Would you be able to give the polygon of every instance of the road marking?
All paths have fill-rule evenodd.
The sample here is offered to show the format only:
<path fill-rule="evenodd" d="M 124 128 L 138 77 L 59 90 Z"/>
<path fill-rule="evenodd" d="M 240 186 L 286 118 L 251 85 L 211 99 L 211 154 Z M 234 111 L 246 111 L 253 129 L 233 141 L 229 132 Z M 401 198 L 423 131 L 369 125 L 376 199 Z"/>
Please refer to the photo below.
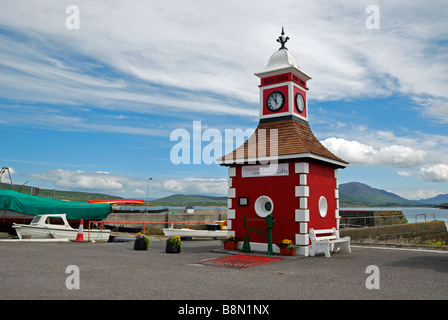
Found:
<path fill-rule="evenodd" d="M 351 245 L 352 248 L 365 248 L 374 249 L 393 250 L 398 250 L 409 251 L 420 252 L 437 253 L 448 254 L 448 251 L 440 250 L 421 249 L 415 248 L 408 248 L 388 247 L 383 247 L 377 246 L 379 247 L 369 246 L 357 246 Z"/>

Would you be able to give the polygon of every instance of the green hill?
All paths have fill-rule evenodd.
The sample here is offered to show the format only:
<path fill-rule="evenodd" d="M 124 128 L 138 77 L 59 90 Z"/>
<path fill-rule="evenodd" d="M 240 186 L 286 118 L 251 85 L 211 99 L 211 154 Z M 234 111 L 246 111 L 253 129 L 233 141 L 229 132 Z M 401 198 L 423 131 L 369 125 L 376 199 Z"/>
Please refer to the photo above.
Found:
<path fill-rule="evenodd" d="M 365 184 L 357 182 L 351 182 L 339 185 L 339 193 L 340 207 L 359 207 L 390 206 L 419 206 L 440 205 L 448 202 L 448 194 L 440 195 L 431 199 L 413 200 L 409 200 L 384 190 L 373 188 Z M 219 197 L 215 196 L 174 194 L 169 196 L 151 201 L 151 205 L 168 206 L 227 206 L 227 196 Z M 96 193 L 73 191 L 65 191 L 46 189 L 39 189 L 38 195 L 44 197 L 69 200 L 73 201 L 86 202 L 89 200 L 110 199 L 124 199 L 121 197 L 100 193 Z M 25 185 L 21 187 L 21 192 L 28 194 L 35 194 L 36 189 L 31 190 L 31 187 Z M 1 183 L 0 188 L 12 190 L 11 185 L 7 183 Z M 14 185 L 14 189 L 18 191 L 20 187 L 19 185 Z"/>
<path fill-rule="evenodd" d="M 418 201 L 408 200 L 397 195 L 380 189 L 373 188 L 365 184 L 357 182 L 351 182 L 339 185 L 339 191 L 340 207 L 363 206 L 416 206 L 423 205 Z"/>
<path fill-rule="evenodd" d="M 59 199 L 82 202 L 86 202 L 89 200 L 118 199 L 124 199 L 121 197 L 115 196 L 99 193 L 95 193 L 72 191 L 65 191 L 46 189 L 38 189 L 38 195 L 43 197 Z M 31 194 L 36 195 L 36 187 L 32 191 L 30 186 L 24 186 L 14 185 L 15 191 L 19 191 L 20 188 L 22 193 Z M 3 189 L 12 190 L 12 186 L 8 183 L 1 183 L 0 188 Z"/>
<path fill-rule="evenodd" d="M 159 199 L 150 202 L 153 205 L 158 205 L 185 206 L 189 205 L 192 206 L 227 206 L 227 197 L 219 197 L 199 195 L 189 195 L 176 194 Z"/>
<path fill-rule="evenodd" d="M 440 194 L 432 198 L 419 200 L 419 201 L 423 203 L 436 205 L 440 205 L 443 207 L 448 207 L 448 194 Z"/>

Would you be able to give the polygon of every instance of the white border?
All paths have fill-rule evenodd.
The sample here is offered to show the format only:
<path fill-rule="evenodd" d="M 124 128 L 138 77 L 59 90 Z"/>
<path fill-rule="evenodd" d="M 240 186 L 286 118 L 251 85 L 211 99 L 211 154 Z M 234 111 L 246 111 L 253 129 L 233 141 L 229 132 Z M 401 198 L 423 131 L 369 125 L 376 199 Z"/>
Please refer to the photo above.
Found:
<path fill-rule="evenodd" d="M 273 212 L 274 208 L 274 204 L 271 198 L 267 196 L 263 195 L 263 196 L 258 197 L 254 204 L 254 208 L 256 213 L 259 217 L 265 218 L 266 217 Z M 266 202 L 270 202 L 272 207 L 270 211 L 265 210 L 264 206 Z"/>

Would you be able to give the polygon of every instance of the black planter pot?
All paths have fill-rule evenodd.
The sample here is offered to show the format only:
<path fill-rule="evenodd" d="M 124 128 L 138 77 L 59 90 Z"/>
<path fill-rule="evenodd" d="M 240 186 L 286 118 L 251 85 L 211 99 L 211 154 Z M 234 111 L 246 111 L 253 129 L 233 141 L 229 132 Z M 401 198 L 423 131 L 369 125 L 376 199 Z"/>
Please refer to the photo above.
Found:
<path fill-rule="evenodd" d="M 173 242 L 167 241 L 166 244 L 166 253 L 179 253 L 181 252 L 181 248 L 179 245 L 176 249 L 175 246 L 175 244 Z"/>
<path fill-rule="evenodd" d="M 134 242 L 134 250 L 147 250 L 148 248 L 146 244 L 146 241 L 142 239 L 136 239 Z"/>

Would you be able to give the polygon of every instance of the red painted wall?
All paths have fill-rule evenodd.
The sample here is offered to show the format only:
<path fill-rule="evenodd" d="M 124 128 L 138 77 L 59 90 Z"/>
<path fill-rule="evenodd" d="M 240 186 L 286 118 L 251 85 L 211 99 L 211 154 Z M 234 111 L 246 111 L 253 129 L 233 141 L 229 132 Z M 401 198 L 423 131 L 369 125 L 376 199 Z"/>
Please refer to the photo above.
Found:
<path fill-rule="evenodd" d="M 298 208 L 299 199 L 295 197 L 295 186 L 298 182 L 298 175 L 294 174 L 294 163 L 289 163 L 289 176 L 259 177 L 241 177 L 241 166 L 236 166 L 236 177 L 232 177 L 232 187 L 236 188 L 236 197 L 232 201 L 232 209 L 236 209 L 236 219 L 232 221 L 232 229 L 237 237 L 244 241 L 245 232 L 249 234 L 249 238 L 251 242 L 258 242 L 267 243 L 267 239 L 261 235 L 253 232 L 248 232 L 243 225 L 243 217 L 261 219 L 256 213 L 254 207 L 255 202 L 259 197 L 264 195 L 270 197 L 274 204 L 273 214 L 276 221 L 274 225 L 273 234 L 274 243 L 288 237 L 294 240 L 294 234 L 299 232 L 298 223 L 292 223 L 294 220 L 294 208 Z M 266 222 L 247 221 L 247 226 L 266 228 Z M 238 206 L 238 197 L 249 197 L 249 206 Z"/>
<path fill-rule="evenodd" d="M 243 217 L 258 219 L 263 219 L 256 214 L 254 207 L 255 201 L 261 196 L 267 196 L 272 199 L 274 206 L 273 214 L 276 221 L 274 225 L 273 234 L 273 240 L 274 244 L 286 238 L 294 241 L 296 234 L 300 233 L 300 226 L 299 222 L 295 222 L 295 210 L 299 208 L 299 198 L 295 196 L 295 187 L 299 185 L 299 173 L 295 174 L 295 162 L 289 162 L 289 176 L 251 177 L 242 178 L 241 173 L 241 166 L 236 166 L 236 176 L 232 178 L 232 188 L 236 189 L 235 194 L 235 198 L 232 198 L 232 207 L 235 211 L 235 218 L 231 223 L 231 230 L 235 231 L 235 236 L 240 238 L 242 242 L 246 233 L 249 233 L 249 241 L 254 242 L 267 243 L 267 238 L 259 234 L 247 231 L 243 225 Z M 336 227 L 335 213 L 336 205 L 335 196 L 336 180 L 334 177 L 334 168 L 315 163 L 309 163 L 309 173 L 307 176 L 307 184 L 309 187 L 308 207 L 310 211 L 310 217 L 309 228 L 314 228 L 319 229 Z M 318 206 L 319 199 L 322 195 L 326 197 L 328 206 L 327 216 L 323 218 L 319 215 Z M 255 221 L 247 221 L 247 226 L 254 227 L 265 228 L 267 224 L 263 221 L 261 222 Z M 238 197 L 249 197 L 248 206 L 238 206 Z"/>
<path fill-rule="evenodd" d="M 316 229 L 326 229 L 336 227 L 336 220 L 335 216 L 336 202 L 335 196 L 336 182 L 334 175 L 334 168 L 315 163 L 309 163 L 308 185 L 310 189 L 310 192 L 308 200 L 308 207 L 310 211 L 310 219 L 308 227 Z M 323 219 L 319 214 L 318 203 L 321 196 L 326 198 L 328 207 L 327 214 Z"/>

